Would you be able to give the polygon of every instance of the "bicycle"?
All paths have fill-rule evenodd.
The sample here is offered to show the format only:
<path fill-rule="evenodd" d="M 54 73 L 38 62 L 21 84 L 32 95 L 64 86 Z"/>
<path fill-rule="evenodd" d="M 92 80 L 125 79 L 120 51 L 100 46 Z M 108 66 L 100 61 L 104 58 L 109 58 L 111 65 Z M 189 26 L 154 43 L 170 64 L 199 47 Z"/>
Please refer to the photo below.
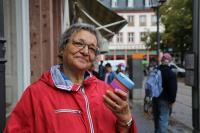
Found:
<path fill-rule="evenodd" d="M 153 99 L 147 91 L 145 90 L 144 104 L 143 107 L 144 112 L 148 118 L 149 119 L 153 119 L 153 103 L 152 99 Z"/>

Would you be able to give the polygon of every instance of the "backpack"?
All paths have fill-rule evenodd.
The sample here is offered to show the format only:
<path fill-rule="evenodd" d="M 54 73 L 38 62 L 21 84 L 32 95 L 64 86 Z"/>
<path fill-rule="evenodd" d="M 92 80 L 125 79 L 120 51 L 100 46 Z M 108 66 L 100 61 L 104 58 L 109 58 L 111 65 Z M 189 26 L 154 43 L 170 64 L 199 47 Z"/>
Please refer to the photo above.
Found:
<path fill-rule="evenodd" d="M 147 92 L 149 96 L 152 97 L 159 97 L 162 91 L 163 91 L 162 84 L 162 77 L 161 72 L 160 70 L 156 68 L 156 70 L 155 68 L 152 72 L 151 71 L 147 77 L 147 79 L 145 83 L 145 88 L 146 94 Z"/>

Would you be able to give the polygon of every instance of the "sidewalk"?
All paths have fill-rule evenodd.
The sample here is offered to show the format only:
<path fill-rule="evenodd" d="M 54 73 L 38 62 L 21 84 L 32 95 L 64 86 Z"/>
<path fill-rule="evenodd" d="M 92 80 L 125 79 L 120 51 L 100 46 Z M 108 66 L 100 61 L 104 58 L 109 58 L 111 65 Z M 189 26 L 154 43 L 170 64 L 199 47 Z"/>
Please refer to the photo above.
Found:
<path fill-rule="evenodd" d="M 189 127 L 192 128 L 192 88 L 188 86 L 186 86 L 183 82 L 179 82 L 178 85 L 178 89 L 176 101 L 173 107 L 173 113 L 172 113 L 175 118 Z"/>
<path fill-rule="evenodd" d="M 153 133 L 154 129 L 154 126 L 153 121 L 146 116 L 145 115 L 143 111 L 143 106 L 142 106 L 143 104 L 141 100 L 132 100 L 134 101 L 131 106 L 132 111 L 133 110 L 132 112 L 135 118 L 136 124 L 138 129 L 138 133 Z"/>
<path fill-rule="evenodd" d="M 135 118 L 136 124 L 138 129 L 138 133 L 154 133 L 154 124 L 152 118 L 148 116 L 148 115 L 143 112 L 143 100 L 133 100 L 132 106 L 133 114 Z M 192 129 L 183 124 L 179 122 L 175 119 L 171 119 L 170 122 L 170 124 L 168 128 L 168 132 L 171 133 L 192 133 Z"/>

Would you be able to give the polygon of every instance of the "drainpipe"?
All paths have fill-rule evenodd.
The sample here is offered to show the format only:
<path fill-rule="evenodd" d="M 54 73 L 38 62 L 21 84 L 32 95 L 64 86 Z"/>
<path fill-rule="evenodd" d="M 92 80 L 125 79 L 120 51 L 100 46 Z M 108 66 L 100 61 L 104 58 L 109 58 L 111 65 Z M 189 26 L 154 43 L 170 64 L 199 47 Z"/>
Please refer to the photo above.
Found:
<path fill-rule="evenodd" d="M 5 128 L 6 116 L 6 108 L 5 91 L 5 61 L 6 63 L 5 56 L 5 49 L 4 42 L 5 44 L 4 33 L 4 21 L 3 4 L 3 0 L 0 0 L 0 118 L 1 122 L 0 127 L 0 132 L 3 132 L 4 126 Z"/>

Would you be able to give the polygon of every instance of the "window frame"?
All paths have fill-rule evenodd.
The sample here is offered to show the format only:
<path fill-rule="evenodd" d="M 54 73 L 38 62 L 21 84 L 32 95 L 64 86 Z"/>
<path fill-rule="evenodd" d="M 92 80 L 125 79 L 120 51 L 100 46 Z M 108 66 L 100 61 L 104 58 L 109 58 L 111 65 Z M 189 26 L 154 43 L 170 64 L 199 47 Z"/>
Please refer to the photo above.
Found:
<path fill-rule="evenodd" d="M 116 34 L 116 43 L 123 43 L 123 32 L 118 32 L 120 33 Z"/>
<path fill-rule="evenodd" d="M 145 7 L 150 7 L 150 0 L 144 0 L 144 3 Z"/>
<path fill-rule="evenodd" d="M 146 34 L 147 36 L 147 32 L 143 31 L 145 32 L 140 32 L 140 42 L 144 42 L 142 40 L 142 36 L 143 38 Z"/>
<path fill-rule="evenodd" d="M 157 24 L 157 16 L 155 15 L 151 15 L 151 26 L 156 26 Z M 155 21 L 154 22 L 154 20 L 155 20 Z"/>
<path fill-rule="evenodd" d="M 129 32 L 126 34 L 128 34 L 127 38 L 128 36 L 128 43 L 134 43 L 135 41 L 135 33 L 133 32 Z"/>
<path fill-rule="evenodd" d="M 130 8 L 134 7 L 134 0 L 127 0 L 127 7 Z"/>
<path fill-rule="evenodd" d="M 127 16 L 128 26 L 135 26 L 135 16 L 134 15 L 129 15 Z M 130 21 L 130 20 L 132 20 Z M 131 19 L 130 19 L 131 18 Z"/>
<path fill-rule="evenodd" d="M 118 0 L 111 0 L 111 7 L 114 8 L 118 7 Z"/>
<path fill-rule="evenodd" d="M 139 26 L 147 26 L 147 16 L 145 15 L 140 15 L 139 18 Z"/>

